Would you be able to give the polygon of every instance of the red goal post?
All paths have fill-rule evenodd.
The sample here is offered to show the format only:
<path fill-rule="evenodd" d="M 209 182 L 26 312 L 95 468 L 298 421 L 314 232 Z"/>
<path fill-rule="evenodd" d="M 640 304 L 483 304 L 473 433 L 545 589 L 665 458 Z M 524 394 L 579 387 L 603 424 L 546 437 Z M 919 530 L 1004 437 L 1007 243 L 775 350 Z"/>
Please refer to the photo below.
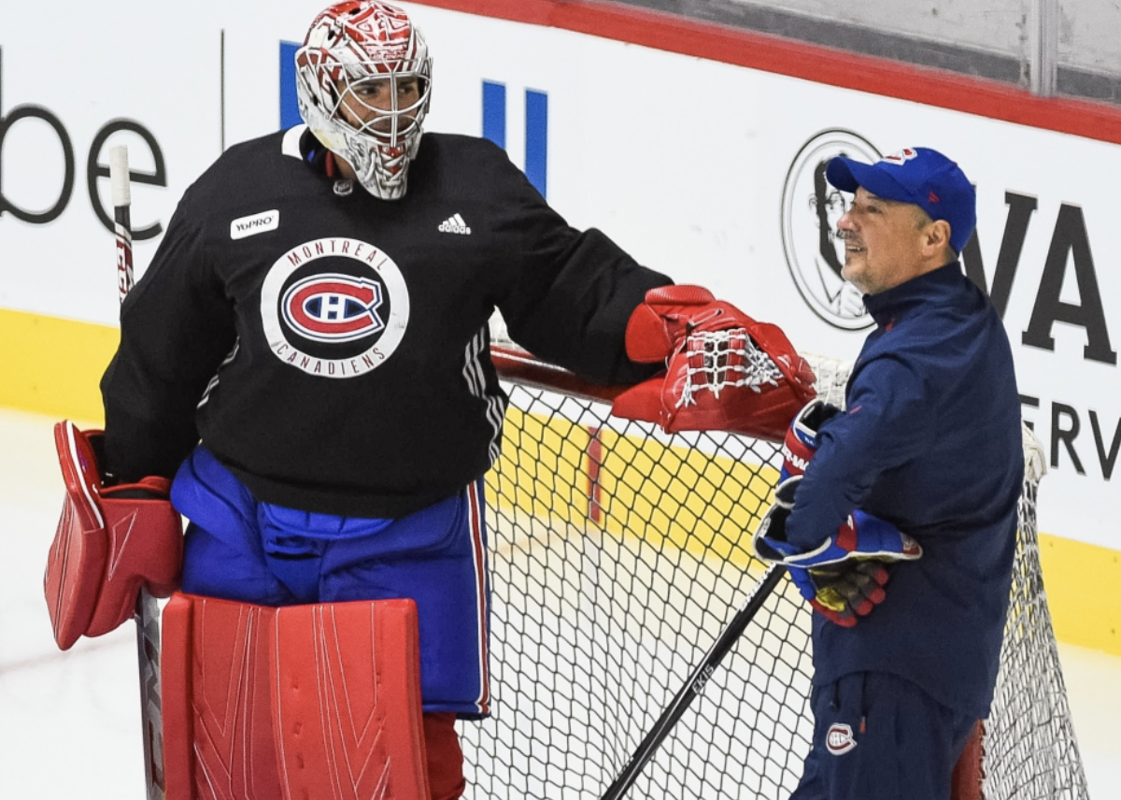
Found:
<path fill-rule="evenodd" d="M 769 502 L 780 464 L 780 430 L 768 441 L 721 433 L 664 434 L 654 426 L 611 417 L 609 400 L 620 390 L 589 384 L 510 345 L 495 345 L 490 353 L 509 397 L 502 454 L 486 478 L 493 617 L 491 629 L 493 716 L 479 723 L 461 726 L 471 797 L 599 798 L 765 570 L 750 552 L 750 535 Z M 704 680 L 703 693 L 680 720 L 635 782 L 628 797 L 783 798 L 796 786 L 812 728 L 808 699 L 811 679 L 809 611 L 789 581 L 782 581 L 722 665 Z M 1038 443 L 1025 426 L 1025 473 L 1012 598 L 993 713 L 959 767 L 955 798 L 1085 799 L 1087 794 L 1040 573 L 1034 499 L 1045 466 Z M 809 355 L 820 395 L 841 405 L 848 364 Z"/>

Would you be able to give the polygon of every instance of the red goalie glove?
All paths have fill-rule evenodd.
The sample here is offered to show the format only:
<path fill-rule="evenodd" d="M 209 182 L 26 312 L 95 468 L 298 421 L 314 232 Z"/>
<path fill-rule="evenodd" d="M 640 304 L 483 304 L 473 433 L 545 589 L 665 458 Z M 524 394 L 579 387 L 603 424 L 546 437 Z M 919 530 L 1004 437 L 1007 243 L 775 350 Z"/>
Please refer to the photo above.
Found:
<path fill-rule="evenodd" d="M 628 357 L 643 364 L 666 360 L 667 372 L 627 390 L 614 400 L 612 411 L 618 417 L 658 423 L 667 432 L 698 430 L 726 430 L 771 440 L 781 440 L 793 416 L 815 395 L 813 371 L 776 325 L 758 322 L 699 286 L 665 286 L 648 291 L 644 302 L 632 314 L 625 333 Z"/>

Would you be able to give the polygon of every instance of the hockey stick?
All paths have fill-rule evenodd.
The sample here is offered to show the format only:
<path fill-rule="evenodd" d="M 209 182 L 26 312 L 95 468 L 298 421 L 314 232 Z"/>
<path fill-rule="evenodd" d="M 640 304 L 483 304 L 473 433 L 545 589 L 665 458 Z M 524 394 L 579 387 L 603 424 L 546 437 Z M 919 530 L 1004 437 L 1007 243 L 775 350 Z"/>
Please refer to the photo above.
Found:
<path fill-rule="evenodd" d="M 694 699 L 703 693 L 706 683 L 722 660 L 731 649 L 782 578 L 787 569 L 781 564 L 772 564 L 758 584 L 652 727 L 620 774 L 602 796 L 602 800 L 620 800 L 631 786 Z"/>
<path fill-rule="evenodd" d="M 160 654 L 160 635 L 159 606 L 154 598 L 143 585 L 139 591 L 133 617 L 137 625 L 137 643 L 139 670 L 142 728 L 145 765 L 146 793 L 148 800 L 163 800 L 165 793 L 162 744 L 162 715 L 159 660 Z M 120 302 L 124 301 L 134 282 L 131 224 L 130 219 L 130 184 L 127 147 L 116 146 L 110 149 L 110 174 L 116 246 L 117 277 Z"/>

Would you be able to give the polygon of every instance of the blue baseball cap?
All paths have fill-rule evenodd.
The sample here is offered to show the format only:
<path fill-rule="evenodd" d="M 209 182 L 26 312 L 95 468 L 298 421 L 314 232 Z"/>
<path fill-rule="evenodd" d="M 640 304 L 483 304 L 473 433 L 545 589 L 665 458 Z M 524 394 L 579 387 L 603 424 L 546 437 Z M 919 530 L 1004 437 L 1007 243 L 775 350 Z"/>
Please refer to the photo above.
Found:
<path fill-rule="evenodd" d="M 950 244 L 959 255 L 976 227 L 976 197 L 974 187 L 957 164 L 933 149 L 918 147 L 904 149 L 886 157 L 874 164 L 861 163 L 844 156 L 837 156 L 830 160 L 826 168 L 826 176 L 830 184 L 843 191 L 854 193 L 859 186 L 880 198 L 919 205 L 933 220 L 944 220 L 950 224 Z"/>

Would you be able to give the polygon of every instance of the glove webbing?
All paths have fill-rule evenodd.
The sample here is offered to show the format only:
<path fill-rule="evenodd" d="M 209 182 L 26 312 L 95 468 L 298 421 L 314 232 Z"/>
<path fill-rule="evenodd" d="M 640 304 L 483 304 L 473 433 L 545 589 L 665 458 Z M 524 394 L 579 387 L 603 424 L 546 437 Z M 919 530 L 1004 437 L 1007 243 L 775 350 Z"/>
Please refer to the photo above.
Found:
<path fill-rule="evenodd" d="M 783 375 L 769 355 L 757 347 L 744 328 L 723 331 L 708 331 L 688 334 L 685 353 L 690 357 L 687 372 L 687 378 L 676 407 L 681 407 L 696 404 L 694 392 L 709 389 L 717 398 L 725 387 L 747 387 L 757 392 L 762 385 L 777 386 Z M 702 354 L 703 366 L 693 366 L 693 356 Z"/>

